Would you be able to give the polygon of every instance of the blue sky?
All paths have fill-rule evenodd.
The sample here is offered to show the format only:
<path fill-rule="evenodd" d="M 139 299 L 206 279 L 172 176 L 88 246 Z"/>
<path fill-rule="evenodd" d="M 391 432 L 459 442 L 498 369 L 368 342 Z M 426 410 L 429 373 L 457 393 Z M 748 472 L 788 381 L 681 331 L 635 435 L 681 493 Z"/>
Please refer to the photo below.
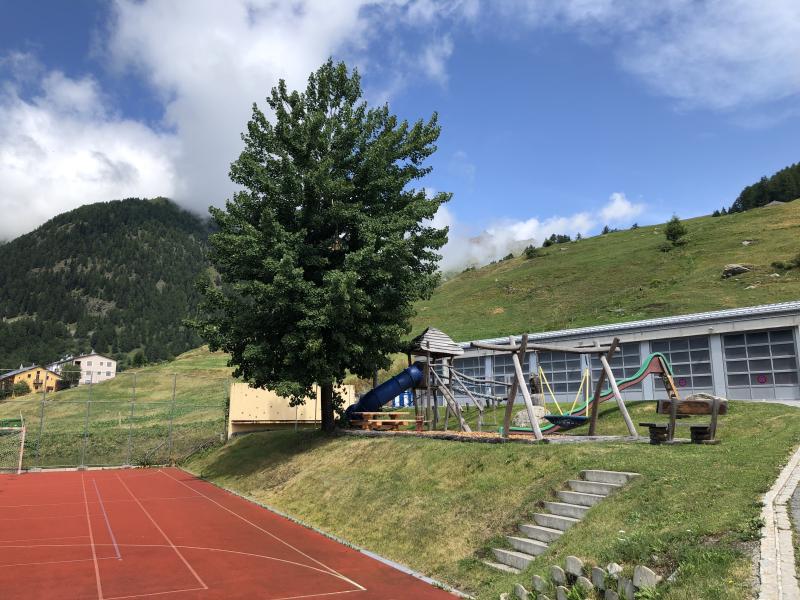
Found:
<path fill-rule="evenodd" d="M 515 0 L 307 1 L 275 4 L 267 1 L 103 2 L 92 0 L 20 2 L 0 0 L 0 190 L 0 210 L 22 217 L 0 223 L 0 239 L 26 232 L 55 214 L 87 202 L 130 196 L 169 195 L 198 213 L 230 196 L 227 168 L 242 146 L 239 138 L 253 101 L 260 101 L 280 76 L 296 87 L 330 54 L 360 68 L 368 100 L 389 102 L 395 112 L 412 120 L 438 110 L 443 130 L 427 188 L 454 192 L 454 199 L 437 219 L 454 229 L 447 257 L 453 264 L 468 255 L 481 262 L 505 252 L 508 241 L 542 237 L 554 231 L 591 234 L 603 227 L 662 221 L 674 213 L 690 218 L 730 204 L 744 185 L 800 159 L 797 141 L 800 137 L 800 5 L 794 0 L 771 0 L 766 2 L 666 0 L 655 4 L 620 0 Z"/>

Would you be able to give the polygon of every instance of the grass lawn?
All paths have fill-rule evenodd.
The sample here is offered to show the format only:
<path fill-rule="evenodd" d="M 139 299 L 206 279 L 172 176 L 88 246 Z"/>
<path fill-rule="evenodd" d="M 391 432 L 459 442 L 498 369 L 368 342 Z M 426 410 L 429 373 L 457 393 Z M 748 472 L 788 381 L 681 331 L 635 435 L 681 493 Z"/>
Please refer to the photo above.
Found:
<path fill-rule="evenodd" d="M 210 353 L 204 347 L 183 354 L 171 362 L 123 372 L 113 379 L 90 386 L 83 386 L 48 394 L 32 394 L 0 402 L 0 418 L 25 418 L 27 429 L 24 466 L 76 466 L 83 462 L 88 465 L 122 465 L 130 459 L 132 464 L 162 463 L 168 461 L 170 449 L 167 439 L 172 430 L 172 456 L 182 456 L 205 441 L 219 438 L 225 427 L 224 414 L 230 371 L 226 365 L 227 357 L 224 353 Z M 44 407 L 44 427 L 40 433 L 40 424 Z M 131 407 L 135 384 L 135 406 Z M 173 383 L 175 387 L 175 399 L 173 403 Z"/>
<path fill-rule="evenodd" d="M 547 566 L 572 553 L 591 563 L 646 564 L 666 575 L 679 568 L 677 579 L 662 597 L 670 599 L 741 599 L 752 597 L 752 556 L 759 529 L 760 496 L 768 489 L 800 437 L 800 422 L 795 408 L 779 405 L 732 402 L 718 433 L 723 443 L 716 446 L 654 446 L 624 443 L 566 445 L 478 444 L 407 438 L 326 437 L 316 432 L 279 432 L 252 434 L 192 457 L 185 466 L 193 472 L 277 508 L 322 529 L 481 597 L 494 600 L 518 581 L 529 586 L 531 573 L 545 574 Z M 521 576 L 498 573 L 479 562 L 493 545 L 504 544 L 503 535 L 515 532 L 518 523 L 531 521 L 531 514 L 567 480 L 588 468 L 639 472 L 643 475 L 608 501 L 592 509 L 583 522 L 565 534 Z M 601 412 L 600 433 L 624 433 L 624 425 L 615 407 L 606 405 Z M 634 421 L 651 418 L 655 409 L 650 402 L 630 406 Z"/>

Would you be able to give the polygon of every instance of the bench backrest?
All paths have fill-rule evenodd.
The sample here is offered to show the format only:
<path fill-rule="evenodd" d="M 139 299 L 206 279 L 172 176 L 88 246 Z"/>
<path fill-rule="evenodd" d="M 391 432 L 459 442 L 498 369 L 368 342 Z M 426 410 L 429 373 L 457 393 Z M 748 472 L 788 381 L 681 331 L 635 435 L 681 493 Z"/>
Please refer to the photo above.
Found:
<path fill-rule="evenodd" d="M 704 399 L 679 400 L 677 410 L 677 415 L 682 416 L 707 415 L 711 415 L 713 411 L 713 401 Z M 657 412 L 660 414 L 670 414 L 672 400 L 658 400 Z M 722 415 L 727 414 L 728 404 L 726 400 L 719 403 L 719 410 L 718 414 Z"/>

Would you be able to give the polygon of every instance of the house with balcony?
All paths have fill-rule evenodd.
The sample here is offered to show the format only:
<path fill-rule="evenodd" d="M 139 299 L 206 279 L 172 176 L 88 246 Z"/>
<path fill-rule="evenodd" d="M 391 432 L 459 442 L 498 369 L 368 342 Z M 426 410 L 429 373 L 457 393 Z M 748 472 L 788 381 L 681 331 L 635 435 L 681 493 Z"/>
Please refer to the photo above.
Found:
<path fill-rule="evenodd" d="M 62 377 L 57 373 L 47 368 L 33 365 L 27 367 L 21 366 L 17 369 L 2 373 L 0 371 L 0 389 L 4 395 L 10 395 L 17 384 L 22 382 L 28 386 L 30 392 L 38 392 L 42 391 L 51 392 L 56 391 L 59 387 Z"/>

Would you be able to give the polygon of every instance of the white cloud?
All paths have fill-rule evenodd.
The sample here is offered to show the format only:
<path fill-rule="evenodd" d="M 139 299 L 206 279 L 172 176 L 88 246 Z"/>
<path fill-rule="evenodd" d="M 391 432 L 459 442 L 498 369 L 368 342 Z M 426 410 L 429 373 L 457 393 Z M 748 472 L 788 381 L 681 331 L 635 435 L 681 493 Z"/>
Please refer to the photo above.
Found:
<path fill-rule="evenodd" d="M 422 56 L 422 61 L 423 69 L 430 78 L 436 81 L 440 84 L 445 84 L 447 80 L 446 63 L 453 51 L 453 43 L 451 37 L 446 35 L 430 43 L 425 49 Z"/>
<path fill-rule="evenodd" d="M 176 145 L 173 136 L 157 133 L 139 123 L 115 116 L 107 109 L 95 81 L 90 78 L 72 79 L 59 72 L 45 73 L 38 88 L 30 98 L 23 97 L 17 85 L 8 83 L 0 92 L 0 189 L 4 190 L 0 198 L 0 239 L 8 239 L 34 228 L 52 216 L 83 204 L 131 196 L 170 195 L 174 190 L 176 177 L 172 167 Z"/>
<path fill-rule="evenodd" d="M 724 110 L 747 108 L 788 98 L 800 94 L 800 3 L 795 0 L 701 0 L 664 0 L 660 2 L 641 2 L 637 0 L 566 0 L 556 3 L 543 0 L 506 0 L 499 5 L 507 17 L 521 18 L 534 26 L 558 26 L 579 31 L 591 43 L 610 44 L 618 56 L 622 67 L 640 78 L 656 92 L 674 98 L 685 107 Z"/>
<path fill-rule="evenodd" d="M 303 88 L 309 74 L 330 56 L 346 56 L 349 62 L 387 74 L 384 95 L 394 94 L 420 73 L 443 84 L 447 80 L 446 63 L 454 48 L 450 37 L 436 34 L 435 25 L 440 19 L 467 20 L 477 13 L 477 0 L 422 0 L 410 3 L 400 0 L 302 0 L 284 3 L 271 0 L 194 0 L 190 2 L 162 2 L 155 0 L 116 0 L 103 51 L 119 77 L 135 71 L 152 89 L 164 107 L 161 122 L 154 126 L 120 117 L 93 78 L 69 78 L 59 71 L 47 71 L 29 54 L 14 52 L 0 58 L 0 66 L 10 78 L 0 92 L 0 211 L 21 215 L 0 225 L 0 239 L 25 232 L 53 215 L 81 204 L 133 195 L 169 195 L 191 210 L 204 214 L 209 204 L 221 205 L 235 189 L 228 178 L 228 167 L 242 149 L 240 134 L 246 127 L 253 101 L 265 108 L 264 99 L 280 77 L 292 88 Z M 399 27 L 428 27 L 425 33 L 432 41 L 412 60 L 407 60 L 410 50 L 403 47 Z M 373 63 L 370 42 L 398 44 L 401 51 L 386 64 Z M 20 91 L 36 89 L 34 97 Z"/>
<path fill-rule="evenodd" d="M 600 215 L 605 223 L 611 223 L 630 222 L 631 219 L 641 214 L 645 208 L 644 204 L 630 202 L 626 197 L 624 193 L 616 192 L 610 195 L 608 204 L 601 209 Z"/>
<path fill-rule="evenodd" d="M 596 231 L 602 224 L 629 222 L 644 211 L 646 205 L 629 202 L 624 193 L 614 192 L 606 204 L 593 211 L 584 211 L 565 216 L 556 215 L 542 219 L 537 217 L 522 220 L 500 219 L 490 224 L 478 235 L 470 235 L 470 228 L 459 220 L 448 205 L 441 206 L 432 222 L 436 227 L 450 226 L 449 242 L 441 251 L 443 258 L 441 267 L 444 272 L 458 270 L 470 265 L 480 266 L 501 258 L 511 252 L 519 253 L 524 246 L 532 243 L 537 246 L 553 234 L 567 234 L 574 238 L 578 234 L 585 237 Z"/>

